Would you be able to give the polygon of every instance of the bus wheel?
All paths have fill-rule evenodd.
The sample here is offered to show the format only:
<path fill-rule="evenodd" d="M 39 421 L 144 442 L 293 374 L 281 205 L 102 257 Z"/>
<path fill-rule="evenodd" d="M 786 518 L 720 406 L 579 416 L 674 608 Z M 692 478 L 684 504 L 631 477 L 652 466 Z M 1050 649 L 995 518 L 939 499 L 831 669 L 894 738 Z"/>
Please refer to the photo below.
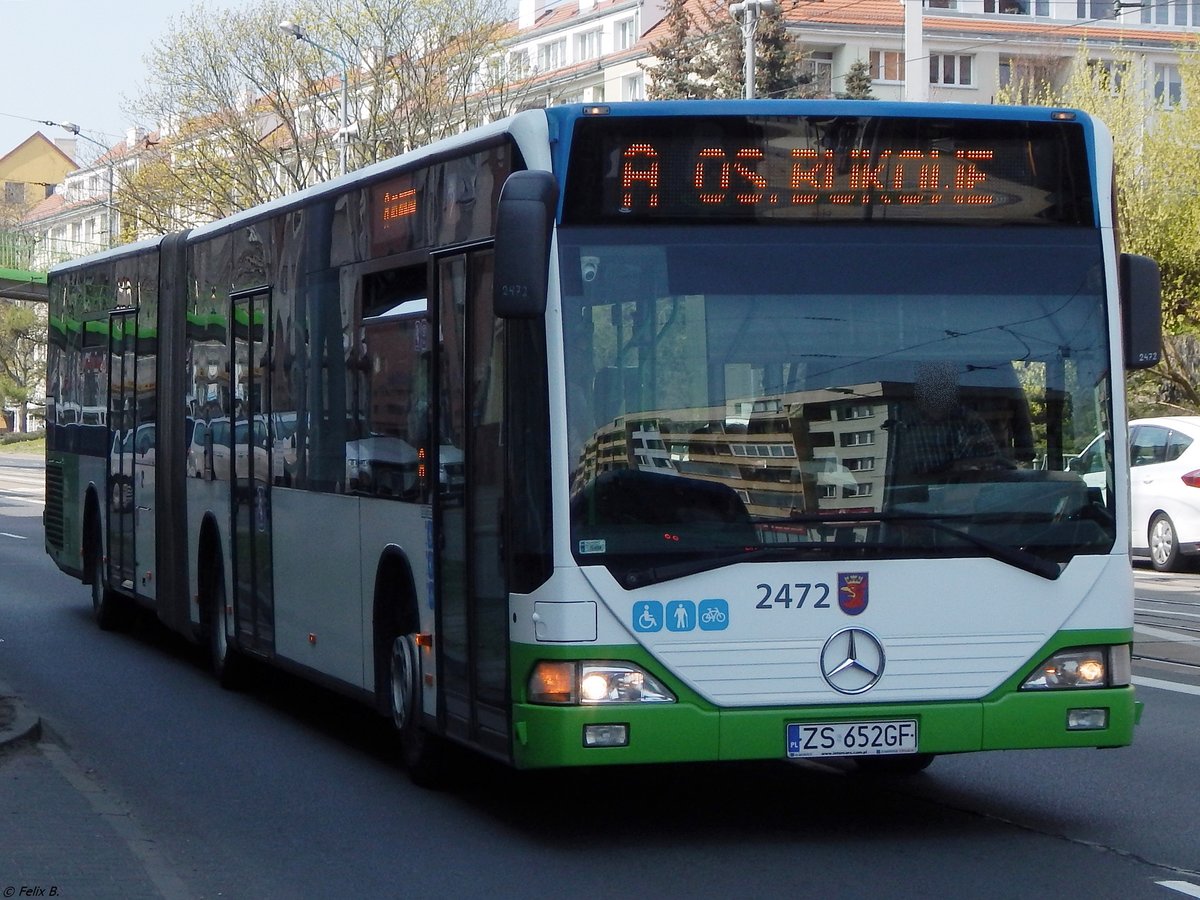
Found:
<path fill-rule="evenodd" d="M 91 582 L 90 589 L 94 618 L 101 630 L 109 631 L 120 627 L 123 612 L 121 599 L 107 584 L 105 566 L 98 537 L 93 544 L 94 550 L 91 554 Z"/>
<path fill-rule="evenodd" d="M 237 689 L 241 683 L 241 661 L 236 650 L 229 645 L 228 636 L 228 610 L 223 573 L 218 570 L 215 579 L 216 583 L 213 589 L 209 620 L 209 646 L 211 668 L 221 687 L 231 690 Z"/>
<path fill-rule="evenodd" d="M 423 787 L 436 787 L 443 783 L 446 774 L 444 766 L 443 746 L 437 737 L 426 731 L 423 724 L 423 712 L 420 657 L 415 634 L 401 634 L 393 638 L 389 655 L 389 692 L 391 717 L 399 738 L 401 757 L 413 782 Z"/>
<path fill-rule="evenodd" d="M 854 760 L 860 772 L 873 775 L 915 775 L 927 769 L 935 758 L 935 754 L 927 753 L 857 757 Z"/>

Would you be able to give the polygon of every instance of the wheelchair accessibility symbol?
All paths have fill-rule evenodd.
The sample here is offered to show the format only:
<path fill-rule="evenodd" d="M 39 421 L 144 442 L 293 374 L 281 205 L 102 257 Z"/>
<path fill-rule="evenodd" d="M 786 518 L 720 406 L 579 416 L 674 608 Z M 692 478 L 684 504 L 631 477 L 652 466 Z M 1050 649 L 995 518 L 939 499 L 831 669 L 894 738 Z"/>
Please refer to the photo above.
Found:
<path fill-rule="evenodd" d="M 634 632 L 642 633 L 657 632 L 663 628 L 664 614 L 662 603 L 655 601 L 640 601 L 634 604 L 632 612 Z"/>

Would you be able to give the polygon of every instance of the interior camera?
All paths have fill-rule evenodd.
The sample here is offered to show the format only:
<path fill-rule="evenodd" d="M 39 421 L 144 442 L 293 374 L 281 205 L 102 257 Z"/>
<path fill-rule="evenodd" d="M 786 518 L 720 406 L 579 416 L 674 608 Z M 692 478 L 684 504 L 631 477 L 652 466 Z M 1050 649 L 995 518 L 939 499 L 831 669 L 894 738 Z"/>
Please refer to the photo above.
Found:
<path fill-rule="evenodd" d="M 581 259 L 581 273 L 583 281 L 589 283 L 593 282 L 597 277 L 599 266 L 599 258 L 592 256 L 583 256 Z"/>

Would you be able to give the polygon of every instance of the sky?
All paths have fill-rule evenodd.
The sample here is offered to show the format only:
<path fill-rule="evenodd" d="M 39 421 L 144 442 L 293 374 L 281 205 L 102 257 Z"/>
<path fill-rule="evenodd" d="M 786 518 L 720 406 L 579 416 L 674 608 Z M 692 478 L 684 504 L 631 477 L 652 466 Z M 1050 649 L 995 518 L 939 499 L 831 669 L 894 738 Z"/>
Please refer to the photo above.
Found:
<path fill-rule="evenodd" d="M 38 120 L 78 123 L 83 134 L 107 145 L 116 144 L 135 123 L 153 128 L 155 123 L 136 123 L 122 111 L 137 96 L 148 75 L 143 60 L 155 42 L 166 33 L 173 19 L 199 5 L 199 0 L 0 0 L 0 157 L 9 152 L 37 131 L 52 139 L 71 136 L 63 129 L 42 124 Z M 94 158 L 100 148 L 80 139 L 78 149 L 85 160 Z M 203 0 L 208 8 L 240 8 L 246 3 Z"/>

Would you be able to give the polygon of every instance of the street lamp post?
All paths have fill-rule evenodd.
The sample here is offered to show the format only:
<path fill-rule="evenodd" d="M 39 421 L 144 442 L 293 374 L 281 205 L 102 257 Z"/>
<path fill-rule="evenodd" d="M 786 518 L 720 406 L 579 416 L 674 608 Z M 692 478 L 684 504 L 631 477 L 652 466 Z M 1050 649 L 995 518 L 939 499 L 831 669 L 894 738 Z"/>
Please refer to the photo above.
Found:
<path fill-rule="evenodd" d="M 755 34 L 760 13 L 768 13 L 776 7 L 775 0 L 740 0 L 729 6 L 731 14 L 741 22 L 744 42 L 744 95 L 746 99 L 755 99 Z"/>
<path fill-rule="evenodd" d="M 350 125 L 348 111 L 348 77 L 349 63 L 346 58 L 339 53 L 318 43 L 308 36 L 300 26 L 285 19 L 277 24 L 280 30 L 292 36 L 295 40 L 304 42 L 338 61 L 341 67 L 340 128 L 338 133 L 340 145 L 340 174 L 344 175 L 348 167 L 348 152 L 350 136 Z"/>
<path fill-rule="evenodd" d="M 107 205 L 108 239 L 107 243 L 110 249 L 116 244 L 114 223 L 115 213 L 114 195 L 115 165 L 111 155 L 111 148 L 87 135 L 82 133 L 79 125 L 70 121 L 64 122 L 58 122 L 47 120 L 41 120 L 41 124 L 62 128 L 77 137 L 90 142 L 104 150 L 107 158 L 106 165 L 108 176 L 108 200 Z"/>

